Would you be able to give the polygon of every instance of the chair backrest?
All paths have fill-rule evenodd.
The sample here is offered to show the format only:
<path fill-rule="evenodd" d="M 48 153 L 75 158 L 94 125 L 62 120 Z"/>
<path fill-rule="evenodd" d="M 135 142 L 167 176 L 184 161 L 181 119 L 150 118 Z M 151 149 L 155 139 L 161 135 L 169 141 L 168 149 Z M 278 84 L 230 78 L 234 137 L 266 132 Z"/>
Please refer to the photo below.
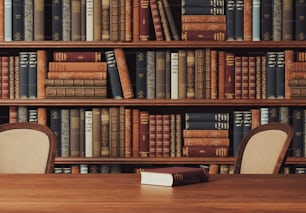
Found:
<path fill-rule="evenodd" d="M 56 145 L 57 141 L 54 133 L 46 126 L 35 123 L 29 122 L 23 122 L 19 123 L 8 123 L 0 125 L 0 173 L 52 173 L 53 171 L 54 162 L 56 151 Z"/>
<path fill-rule="evenodd" d="M 281 123 L 269 123 L 258 127 L 252 130 L 244 137 L 240 143 L 238 150 L 234 167 L 234 173 L 239 174 L 277 174 L 280 170 L 283 163 L 286 158 L 286 154 L 289 146 L 292 140 L 294 133 L 293 128 L 289 125 Z"/>

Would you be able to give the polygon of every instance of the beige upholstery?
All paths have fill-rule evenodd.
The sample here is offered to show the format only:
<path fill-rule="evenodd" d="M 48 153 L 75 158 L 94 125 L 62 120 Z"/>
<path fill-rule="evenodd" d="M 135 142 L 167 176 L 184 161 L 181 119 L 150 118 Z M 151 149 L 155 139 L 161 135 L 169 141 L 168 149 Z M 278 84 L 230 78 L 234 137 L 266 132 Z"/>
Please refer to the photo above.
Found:
<path fill-rule="evenodd" d="M 284 160 L 285 160 L 287 150 L 291 141 L 293 137 L 293 129 L 289 125 L 278 123 L 271 123 L 259 127 L 251 131 L 244 139 L 241 143 L 238 151 L 235 166 L 235 173 L 246 174 L 271 174 L 278 173 Z"/>
<path fill-rule="evenodd" d="M 53 171 L 53 167 L 55 155 L 56 139 L 53 132 L 49 128 L 45 126 L 34 123 L 14 123 L 12 124 L 4 124 L 0 125 L 0 173 L 49 173 Z"/>

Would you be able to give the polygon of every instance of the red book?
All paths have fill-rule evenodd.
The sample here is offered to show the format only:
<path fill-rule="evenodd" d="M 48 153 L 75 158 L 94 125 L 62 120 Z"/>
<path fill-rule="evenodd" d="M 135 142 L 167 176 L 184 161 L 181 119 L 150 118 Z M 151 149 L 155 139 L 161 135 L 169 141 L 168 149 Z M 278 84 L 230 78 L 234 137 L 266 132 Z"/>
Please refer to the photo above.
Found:
<path fill-rule="evenodd" d="M 155 0 L 150 0 L 150 4 L 151 12 L 154 28 L 156 40 L 164 40 L 164 36 L 162 27 L 161 23 L 161 19 L 157 5 L 157 1 Z"/>
<path fill-rule="evenodd" d="M 87 62 L 101 62 L 101 57 L 102 53 L 97 51 L 98 52 L 86 51 L 69 51 L 63 52 L 59 51 L 55 51 L 54 53 L 53 51 L 53 61 L 57 61 L 60 62 L 64 61 L 75 62 L 82 62 L 80 61 Z"/>
<path fill-rule="evenodd" d="M 186 157 L 224 157 L 228 156 L 228 147 L 226 146 L 183 146 L 183 156 Z"/>
<path fill-rule="evenodd" d="M 200 168 L 174 166 L 174 167 L 157 168 L 147 169 L 140 171 L 141 180 L 141 184 L 148 185 L 171 186 L 177 186 L 181 185 L 198 183 L 203 182 L 207 182 L 209 178 L 208 170 L 207 172 L 206 169 Z"/>
<path fill-rule="evenodd" d="M 149 17 L 150 13 L 149 4 L 149 0 L 140 0 L 139 17 L 139 39 L 143 41 L 148 40 L 149 40 L 149 28 L 150 30 L 149 24 L 150 26 Z"/>
<path fill-rule="evenodd" d="M 235 56 L 235 99 L 241 99 L 242 97 L 242 69 L 241 65 L 242 63 L 241 59 L 242 60 L 241 56 Z"/>
<path fill-rule="evenodd" d="M 225 58 L 225 81 L 224 85 L 225 89 L 225 99 L 234 99 L 235 97 L 235 57 L 233 53 L 226 53 Z"/>
<path fill-rule="evenodd" d="M 139 114 L 139 151 L 140 157 L 148 157 L 149 155 L 149 113 L 145 111 L 140 111 Z"/>

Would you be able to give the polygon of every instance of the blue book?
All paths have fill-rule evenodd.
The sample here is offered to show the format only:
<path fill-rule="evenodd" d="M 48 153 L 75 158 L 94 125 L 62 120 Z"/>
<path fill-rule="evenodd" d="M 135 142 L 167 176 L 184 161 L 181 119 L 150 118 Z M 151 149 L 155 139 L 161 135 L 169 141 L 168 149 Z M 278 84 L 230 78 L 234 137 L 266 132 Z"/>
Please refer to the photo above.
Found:
<path fill-rule="evenodd" d="M 29 58 L 28 75 L 28 97 L 31 98 L 37 98 L 37 53 L 35 52 L 29 52 Z"/>
<path fill-rule="evenodd" d="M 24 40 L 24 1 L 22 0 L 14 0 L 12 4 L 12 40 L 16 41 L 20 41 Z"/>
<path fill-rule="evenodd" d="M 278 52 L 277 53 L 276 70 L 276 75 L 275 79 L 276 85 L 276 98 L 280 99 L 284 99 L 285 95 L 285 53 L 282 51 Z"/>
<path fill-rule="evenodd" d="M 226 34 L 227 40 L 234 40 L 235 38 L 235 0 L 226 0 Z"/>
<path fill-rule="evenodd" d="M 264 0 L 266 1 L 262 1 L 260 7 L 261 5 L 261 14 L 260 19 L 261 27 L 260 31 L 261 39 L 259 40 L 272 40 L 272 28 L 273 30 L 272 22 L 273 12 L 272 14 L 273 8 L 272 0 Z"/>
<path fill-rule="evenodd" d="M 275 52 L 267 52 L 266 57 L 266 85 L 266 91 L 267 99 L 275 99 L 276 97 L 276 90 L 275 92 L 276 86 L 276 69 L 277 57 L 277 53 Z"/>
<path fill-rule="evenodd" d="M 235 9 L 235 24 L 234 22 L 235 30 L 235 40 L 243 40 L 244 38 L 244 1 L 242 0 L 236 0 Z"/>
<path fill-rule="evenodd" d="M 19 78 L 20 98 L 24 99 L 27 98 L 28 98 L 28 70 L 29 60 L 29 56 L 28 52 L 20 52 L 19 55 L 19 61 L 20 59 L 19 67 L 20 71 Z"/>

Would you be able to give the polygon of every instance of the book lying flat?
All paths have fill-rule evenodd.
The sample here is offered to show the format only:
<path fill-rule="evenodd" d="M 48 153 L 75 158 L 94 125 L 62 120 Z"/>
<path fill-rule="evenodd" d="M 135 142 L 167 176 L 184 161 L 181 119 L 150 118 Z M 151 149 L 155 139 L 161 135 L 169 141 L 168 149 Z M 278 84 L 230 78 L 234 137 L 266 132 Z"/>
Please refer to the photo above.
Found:
<path fill-rule="evenodd" d="M 200 168 L 183 167 L 177 166 L 172 167 L 158 168 L 147 169 L 140 171 L 141 179 L 141 184 L 146 185 L 170 186 L 176 186 L 190 184 L 203 182 L 207 182 L 209 177 L 208 171 L 206 169 Z"/>

